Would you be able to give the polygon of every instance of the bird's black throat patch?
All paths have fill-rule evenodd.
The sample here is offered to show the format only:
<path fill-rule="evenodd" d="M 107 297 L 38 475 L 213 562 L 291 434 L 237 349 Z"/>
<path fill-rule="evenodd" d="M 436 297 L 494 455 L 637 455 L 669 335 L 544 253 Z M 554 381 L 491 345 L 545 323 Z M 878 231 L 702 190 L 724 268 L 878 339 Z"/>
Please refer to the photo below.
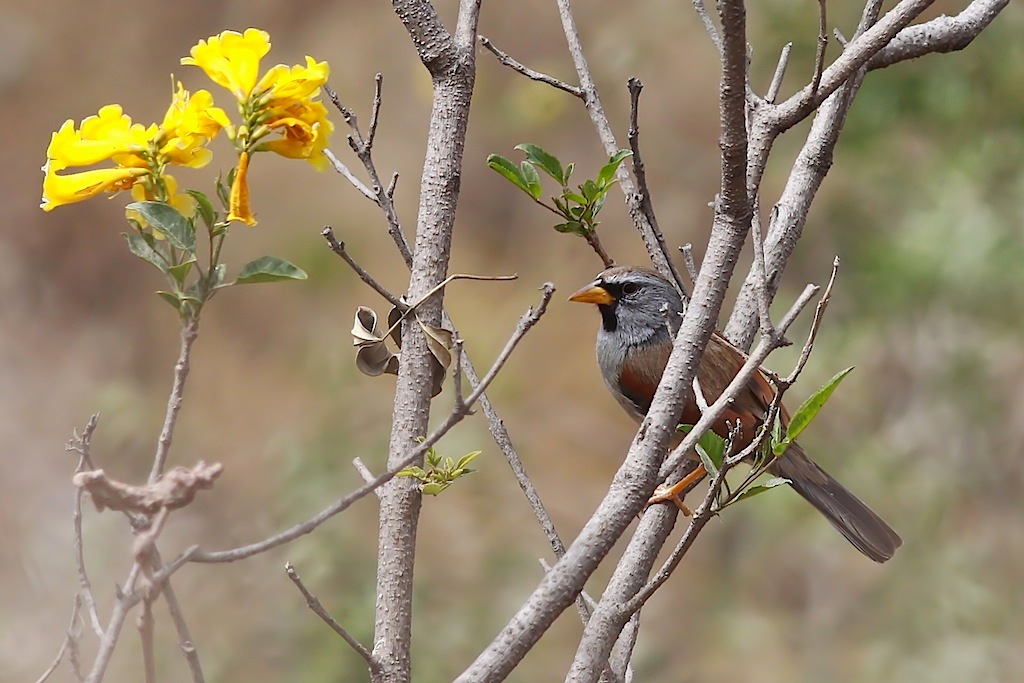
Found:
<path fill-rule="evenodd" d="M 618 324 L 618 320 L 616 312 L 617 301 L 611 304 L 600 304 L 598 307 L 602 317 L 602 323 L 603 327 L 606 332 L 613 332 L 617 330 Z"/>

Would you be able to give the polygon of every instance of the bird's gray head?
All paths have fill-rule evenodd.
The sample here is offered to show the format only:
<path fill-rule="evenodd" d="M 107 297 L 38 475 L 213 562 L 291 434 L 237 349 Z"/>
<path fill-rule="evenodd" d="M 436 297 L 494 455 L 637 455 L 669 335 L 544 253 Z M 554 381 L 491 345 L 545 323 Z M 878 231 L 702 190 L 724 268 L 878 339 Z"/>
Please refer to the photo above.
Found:
<path fill-rule="evenodd" d="M 670 338 L 668 326 L 675 332 L 679 328 L 682 309 L 682 301 L 675 287 L 657 272 L 639 267 L 620 266 L 608 269 L 599 274 L 594 281 L 572 295 L 570 301 L 596 304 L 601 312 L 602 326 L 599 336 L 610 334 L 616 336 L 625 344 L 632 345 L 648 341 L 651 337 L 664 335 Z"/>

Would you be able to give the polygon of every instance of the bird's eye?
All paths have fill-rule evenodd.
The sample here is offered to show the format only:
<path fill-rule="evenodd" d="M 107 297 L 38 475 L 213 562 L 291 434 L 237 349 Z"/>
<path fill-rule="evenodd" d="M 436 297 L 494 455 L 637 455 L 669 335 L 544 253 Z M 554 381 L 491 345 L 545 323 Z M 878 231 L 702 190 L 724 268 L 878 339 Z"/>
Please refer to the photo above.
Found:
<path fill-rule="evenodd" d="M 640 288 L 638 284 L 634 282 L 628 282 L 623 285 L 622 290 L 625 295 L 631 295 L 637 292 Z"/>

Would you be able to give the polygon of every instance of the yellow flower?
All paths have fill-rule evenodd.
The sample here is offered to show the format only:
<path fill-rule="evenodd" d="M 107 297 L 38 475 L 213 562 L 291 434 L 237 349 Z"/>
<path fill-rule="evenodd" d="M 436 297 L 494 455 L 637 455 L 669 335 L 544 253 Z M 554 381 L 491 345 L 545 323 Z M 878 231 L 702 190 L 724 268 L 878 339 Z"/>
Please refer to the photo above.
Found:
<path fill-rule="evenodd" d="M 168 174 L 164 174 L 161 178 L 163 185 L 162 191 L 158 191 L 148 179 L 137 182 L 131 187 L 132 198 L 136 201 L 164 201 L 163 197 L 167 197 L 166 202 L 175 208 L 185 217 L 190 217 L 194 215 L 196 210 L 196 201 L 190 194 L 178 192 L 178 184 L 176 178 Z M 144 219 L 137 211 L 131 217 L 145 225 Z M 163 238 L 159 232 L 154 232 L 158 238 Z"/>
<path fill-rule="evenodd" d="M 257 223 L 251 207 L 250 192 L 247 181 L 247 175 L 249 163 L 249 152 L 241 152 L 234 179 L 229 196 L 229 211 L 228 220 L 234 220 L 241 221 L 250 226 Z"/>
<path fill-rule="evenodd" d="M 161 133 L 157 139 L 165 140 L 159 150 L 159 154 L 172 164 L 197 168 L 204 166 L 211 160 L 212 154 L 205 146 L 222 128 L 231 125 L 226 114 L 221 108 L 213 106 L 213 97 L 207 90 L 199 90 L 192 96 L 179 82 L 171 104 L 166 113 L 159 129 Z"/>
<path fill-rule="evenodd" d="M 86 199 L 104 191 L 114 192 L 129 189 L 144 176 L 149 176 L 147 187 L 139 191 L 152 193 L 152 188 L 166 188 L 169 184 L 163 170 L 167 164 L 194 167 L 206 166 L 212 155 L 205 146 L 229 122 L 223 110 L 213 106 L 212 94 L 202 89 L 192 96 L 179 84 L 161 125 L 154 124 L 147 127 L 132 122 L 119 105 L 106 105 L 96 115 L 85 118 L 76 131 L 73 120 L 68 120 L 52 136 L 47 152 L 42 207 L 47 211 L 61 205 Z M 93 165 L 110 160 L 117 168 L 91 170 L 60 175 L 69 168 Z M 148 198 L 161 200 L 176 195 L 172 189 L 167 195 Z M 185 206 L 185 199 L 177 202 Z"/>
<path fill-rule="evenodd" d="M 190 50 L 190 57 L 181 58 L 181 64 L 199 66 L 215 83 L 230 90 L 239 102 L 244 102 L 252 92 L 257 81 L 260 60 L 270 50 L 269 33 L 249 27 L 243 34 L 233 31 L 226 31 L 201 41 Z"/>
<path fill-rule="evenodd" d="M 88 117 L 82 121 L 79 130 L 75 130 L 74 121 L 69 119 L 52 136 L 47 152 L 48 159 L 55 161 L 61 168 L 92 165 L 119 155 L 124 158 L 123 166 L 139 166 L 145 163 L 139 155 L 145 151 L 148 142 L 146 130 L 141 124 L 132 124 L 130 117 L 124 114 L 120 105 L 106 105 L 98 111 L 98 115 Z"/>
<path fill-rule="evenodd" d="M 58 175 L 57 171 L 64 170 L 62 166 L 50 159 L 43 168 L 45 175 L 43 186 L 43 201 L 40 208 L 49 211 L 59 206 L 84 200 L 106 191 L 115 192 L 130 188 L 139 177 L 147 174 L 148 170 L 144 168 L 125 168 L 97 169 L 64 175 Z"/>
<path fill-rule="evenodd" d="M 280 64 L 273 67 L 261 78 L 253 91 L 259 95 L 261 102 L 265 108 L 285 107 L 293 103 L 312 98 L 326 82 L 329 75 L 329 67 L 327 62 L 316 62 L 311 56 L 306 56 L 306 66 L 296 65 L 290 68 Z"/>
<path fill-rule="evenodd" d="M 275 110 L 265 125 L 269 128 L 281 134 L 281 138 L 267 141 L 260 144 L 256 150 L 268 150 L 288 158 L 306 159 L 318 170 L 325 170 L 330 162 L 322 152 L 326 149 L 334 124 L 327 118 L 328 112 L 322 102 L 299 101 L 282 110 Z"/>

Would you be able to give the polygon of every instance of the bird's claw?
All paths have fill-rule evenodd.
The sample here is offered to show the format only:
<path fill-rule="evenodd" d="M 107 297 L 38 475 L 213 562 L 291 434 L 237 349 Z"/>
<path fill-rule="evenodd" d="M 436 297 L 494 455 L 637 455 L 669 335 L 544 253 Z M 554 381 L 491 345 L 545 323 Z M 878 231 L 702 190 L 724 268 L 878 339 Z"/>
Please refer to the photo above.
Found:
<path fill-rule="evenodd" d="M 646 507 L 653 505 L 668 502 L 674 503 L 685 516 L 691 516 L 692 512 L 688 506 L 683 501 L 673 486 L 662 484 L 657 487 L 652 495 L 647 502 Z"/>

